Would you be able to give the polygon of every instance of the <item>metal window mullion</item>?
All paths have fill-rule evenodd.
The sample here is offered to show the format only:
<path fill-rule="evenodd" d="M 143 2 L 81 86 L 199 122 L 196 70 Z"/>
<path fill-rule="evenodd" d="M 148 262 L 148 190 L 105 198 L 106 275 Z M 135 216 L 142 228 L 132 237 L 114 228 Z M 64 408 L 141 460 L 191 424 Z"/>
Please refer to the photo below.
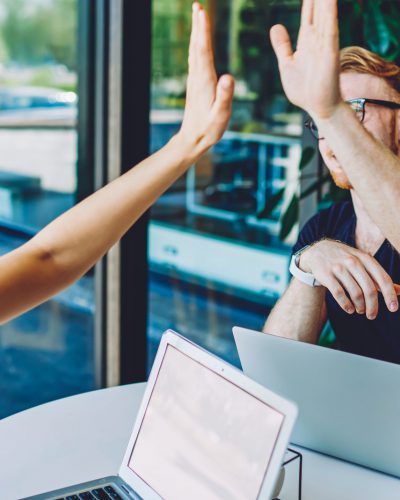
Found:
<path fill-rule="evenodd" d="M 121 158 L 122 94 L 122 35 L 123 13 L 123 0 L 113 0 L 110 2 L 109 45 L 108 86 L 108 132 L 107 181 L 109 182 L 120 176 L 122 172 Z M 120 384 L 121 330 L 121 317 L 120 310 L 121 298 L 120 294 L 121 286 L 121 253 L 120 242 L 108 252 L 106 276 L 107 281 L 106 304 L 107 313 L 106 324 L 106 360 L 107 370 L 106 383 L 108 387 Z"/>
<path fill-rule="evenodd" d="M 93 90 L 95 104 L 94 115 L 94 183 L 95 190 L 101 188 L 107 181 L 107 170 L 108 160 L 107 156 L 108 146 L 108 73 L 109 17 L 109 0 L 96 0 L 94 16 L 95 20 L 95 82 Z M 107 257 L 105 257 L 96 264 L 95 277 L 96 311 L 95 318 L 95 355 L 96 377 L 96 388 L 107 386 L 107 348 L 106 344 L 107 338 Z"/>

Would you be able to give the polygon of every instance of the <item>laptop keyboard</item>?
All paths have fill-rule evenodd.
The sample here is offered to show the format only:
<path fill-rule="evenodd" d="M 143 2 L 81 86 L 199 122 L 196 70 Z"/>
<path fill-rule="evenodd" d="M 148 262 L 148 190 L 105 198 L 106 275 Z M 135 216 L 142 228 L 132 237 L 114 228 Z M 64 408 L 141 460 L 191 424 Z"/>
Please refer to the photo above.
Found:
<path fill-rule="evenodd" d="M 122 498 L 112 486 L 106 486 L 103 488 L 98 488 L 82 492 L 57 499 L 58 500 L 123 500 Z"/>

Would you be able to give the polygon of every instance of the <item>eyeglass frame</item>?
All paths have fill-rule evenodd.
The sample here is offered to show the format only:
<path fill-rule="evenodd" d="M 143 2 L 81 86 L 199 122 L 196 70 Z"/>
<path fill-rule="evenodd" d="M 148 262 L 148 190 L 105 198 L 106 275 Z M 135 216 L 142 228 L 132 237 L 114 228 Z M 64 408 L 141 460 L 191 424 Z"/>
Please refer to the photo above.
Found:
<path fill-rule="evenodd" d="M 364 122 L 365 114 L 365 104 L 369 103 L 378 105 L 392 109 L 400 109 L 400 103 L 384 100 L 364 98 L 356 98 L 349 100 L 345 102 L 349 104 L 356 103 L 362 104 L 362 117 L 360 123 Z M 324 139 L 324 137 L 318 137 L 318 129 L 315 124 L 311 117 L 310 117 L 304 122 L 304 126 L 308 128 L 311 134 L 319 141 Z"/>

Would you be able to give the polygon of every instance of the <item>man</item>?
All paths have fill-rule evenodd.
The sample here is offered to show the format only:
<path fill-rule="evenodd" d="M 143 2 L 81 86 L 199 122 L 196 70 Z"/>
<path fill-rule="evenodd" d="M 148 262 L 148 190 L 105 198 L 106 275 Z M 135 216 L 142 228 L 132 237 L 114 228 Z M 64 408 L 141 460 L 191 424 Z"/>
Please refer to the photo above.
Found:
<path fill-rule="evenodd" d="M 311 219 L 302 230 L 294 250 L 297 254 L 292 265 L 295 277 L 267 320 L 264 328 L 266 332 L 309 342 L 316 342 L 327 319 L 331 322 L 341 348 L 346 351 L 400 363 L 400 315 L 397 298 L 400 288 L 396 283 L 400 283 L 400 224 L 396 211 L 400 193 L 400 68 L 363 49 L 351 48 L 344 50 L 339 57 L 336 0 L 304 0 L 297 49 L 294 54 L 286 29 L 282 26 L 274 26 L 271 31 L 271 38 L 278 60 L 284 90 L 291 101 L 306 110 L 311 116 L 310 126 L 319 139 L 319 150 L 336 183 L 341 187 L 350 189 L 352 201 L 336 205 Z M 308 286 L 316 279 L 321 286 Z"/>

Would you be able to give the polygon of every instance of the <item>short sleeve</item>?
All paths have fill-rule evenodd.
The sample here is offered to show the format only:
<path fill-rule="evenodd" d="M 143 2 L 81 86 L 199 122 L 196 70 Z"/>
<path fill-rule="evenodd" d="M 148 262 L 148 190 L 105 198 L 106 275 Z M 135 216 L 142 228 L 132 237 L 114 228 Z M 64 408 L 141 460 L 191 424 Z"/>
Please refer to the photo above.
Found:
<path fill-rule="evenodd" d="M 302 248 L 315 242 L 321 239 L 323 237 L 320 233 L 320 218 L 321 214 L 318 213 L 306 222 L 299 234 L 298 239 L 292 250 L 293 254 Z"/>

